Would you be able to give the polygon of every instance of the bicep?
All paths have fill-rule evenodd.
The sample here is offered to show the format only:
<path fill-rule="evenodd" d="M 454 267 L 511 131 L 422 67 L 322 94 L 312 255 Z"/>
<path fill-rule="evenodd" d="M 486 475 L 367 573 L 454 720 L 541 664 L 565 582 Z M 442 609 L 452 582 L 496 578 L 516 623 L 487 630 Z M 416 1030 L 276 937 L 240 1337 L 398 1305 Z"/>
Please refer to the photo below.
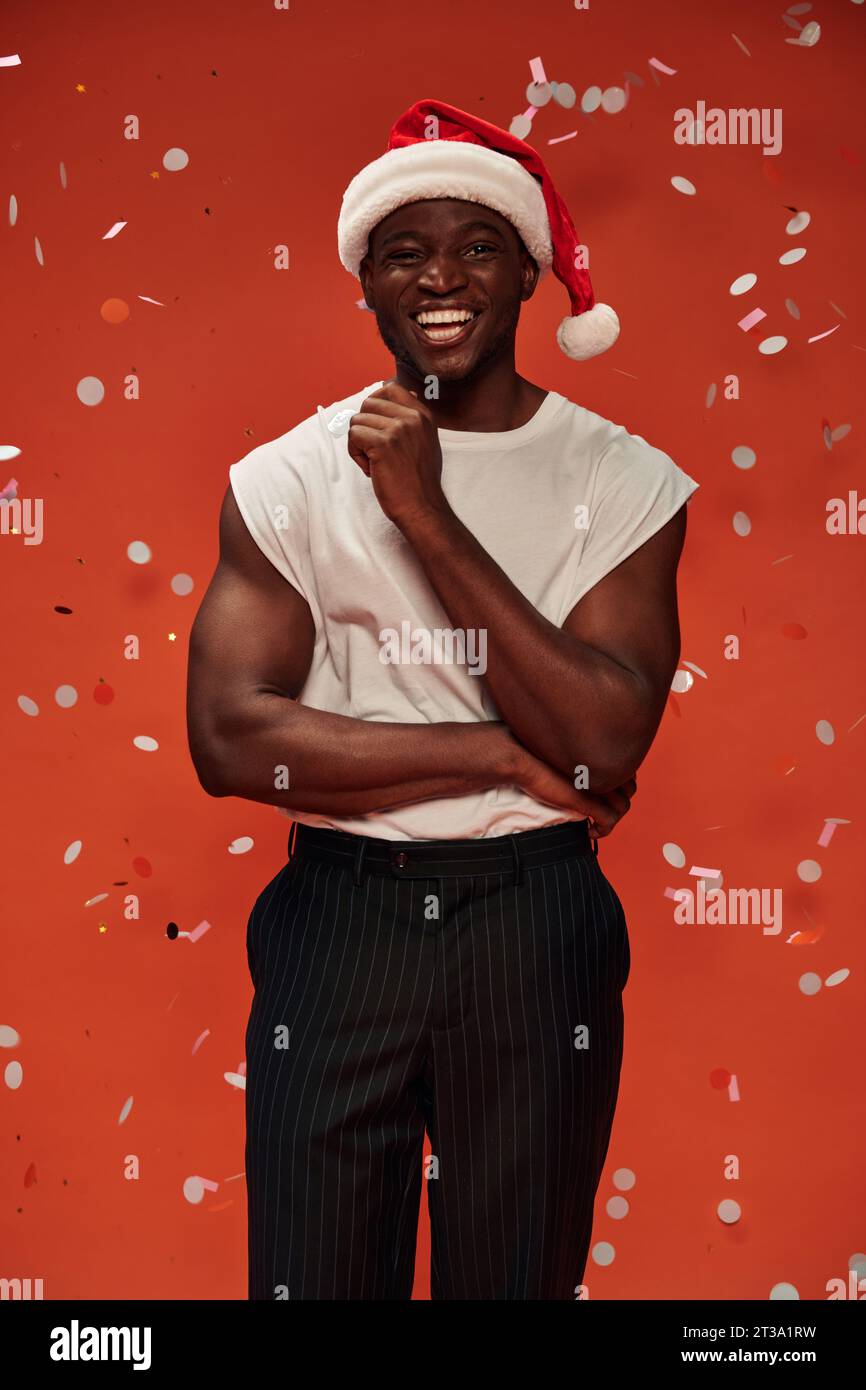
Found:
<path fill-rule="evenodd" d="M 265 691 L 295 698 L 306 680 L 314 653 L 315 629 L 308 602 L 277 571 L 250 535 L 229 485 L 223 501 L 220 518 L 220 553 L 218 565 L 198 612 L 190 635 L 187 705 L 190 746 L 197 769 L 205 762 L 213 739 L 230 734 L 234 724 L 242 722 L 256 696 Z"/>
<path fill-rule="evenodd" d="M 680 640 L 676 584 L 676 574 L 686 532 L 686 504 L 656 533 L 587 592 L 569 612 L 562 629 L 580 641 L 600 651 L 633 676 L 640 695 L 655 719 L 660 719 L 680 653 Z"/>

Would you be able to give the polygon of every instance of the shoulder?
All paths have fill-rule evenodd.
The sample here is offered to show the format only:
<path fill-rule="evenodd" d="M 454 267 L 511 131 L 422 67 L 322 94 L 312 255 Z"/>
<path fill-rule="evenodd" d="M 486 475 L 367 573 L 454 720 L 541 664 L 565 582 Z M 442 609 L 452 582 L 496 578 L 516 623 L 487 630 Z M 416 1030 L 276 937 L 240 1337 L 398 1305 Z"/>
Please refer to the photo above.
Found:
<path fill-rule="evenodd" d="M 590 457 L 596 473 L 596 488 L 599 496 L 611 491 L 620 495 L 640 494 L 657 489 L 689 494 L 700 486 L 666 452 L 650 443 L 639 434 L 565 398 L 566 408 L 563 412 L 564 421 L 580 440 Z"/>

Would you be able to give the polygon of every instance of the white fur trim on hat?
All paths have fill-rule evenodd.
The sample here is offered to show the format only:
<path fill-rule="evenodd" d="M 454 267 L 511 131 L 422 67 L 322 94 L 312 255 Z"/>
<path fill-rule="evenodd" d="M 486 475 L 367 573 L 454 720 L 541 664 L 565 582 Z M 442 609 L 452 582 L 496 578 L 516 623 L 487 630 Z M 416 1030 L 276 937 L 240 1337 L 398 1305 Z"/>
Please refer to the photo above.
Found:
<path fill-rule="evenodd" d="M 541 279 L 552 267 L 553 251 L 546 207 L 541 185 L 517 160 L 492 149 L 469 142 L 431 139 L 392 149 L 362 169 L 351 181 L 344 194 L 337 228 L 339 257 L 345 268 L 357 277 L 361 261 L 367 252 L 369 234 L 376 225 L 397 208 L 407 203 L 438 198 L 452 198 L 474 202 L 495 209 L 517 229 L 528 251 L 538 265 Z"/>
<path fill-rule="evenodd" d="M 578 315 L 564 318 L 557 329 L 556 337 L 561 350 L 571 359 L 581 361 L 595 356 L 611 347 L 619 336 L 620 324 L 616 312 L 607 304 L 597 303 L 591 308 Z"/>

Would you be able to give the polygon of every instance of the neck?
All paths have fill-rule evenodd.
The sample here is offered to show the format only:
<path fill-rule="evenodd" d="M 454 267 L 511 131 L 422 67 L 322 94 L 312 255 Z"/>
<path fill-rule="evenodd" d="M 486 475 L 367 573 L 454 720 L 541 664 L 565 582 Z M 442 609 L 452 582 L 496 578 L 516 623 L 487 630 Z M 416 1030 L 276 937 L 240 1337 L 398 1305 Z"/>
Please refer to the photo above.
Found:
<path fill-rule="evenodd" d="M 484 365 L 469 377 L 457 380 L 439 380 L 438 398 L 429 399 L 425 393 L 425 377 L 413 367 L 395 360 L 395 374 L 398 384 L 416 392 L 432 412 L 437 428 L 482 432 L 496 432 L 519 428 L 535 414 L 547 393 L 541 388 L 527 381 L 516 372 L 512 355 L 510 360 L 499 359 Z"/>

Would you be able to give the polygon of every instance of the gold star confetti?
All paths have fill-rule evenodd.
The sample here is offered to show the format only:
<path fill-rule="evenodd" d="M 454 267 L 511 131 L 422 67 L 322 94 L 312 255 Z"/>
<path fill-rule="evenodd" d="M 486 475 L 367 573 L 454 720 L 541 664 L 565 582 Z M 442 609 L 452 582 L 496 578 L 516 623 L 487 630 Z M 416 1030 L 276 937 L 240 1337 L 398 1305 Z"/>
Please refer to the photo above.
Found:
<path fill-rule="evenodd" d="M 172 632 L 171 631 L 168 635 L 168 640 L 171 641 L 175 641 L 176 639 L 176 634 Z"/>
<path fill-rule="evenodd" d="M 86 91 L 85 85 L 80 83 L 76 85 L 75 90 L 80 93 L 85 93 Z"/>
<path fill-rule="evenodd" d="M 150 174 L 151 178 L 155 179 L 159 179 L 160 175 L 159 171 L 153 170 Z"/>
<path fill-rule="evenodd" d="M 102 920 L 98 925 L 100 934 L 105 934 L 108 929 L 108 924 Z"/>

